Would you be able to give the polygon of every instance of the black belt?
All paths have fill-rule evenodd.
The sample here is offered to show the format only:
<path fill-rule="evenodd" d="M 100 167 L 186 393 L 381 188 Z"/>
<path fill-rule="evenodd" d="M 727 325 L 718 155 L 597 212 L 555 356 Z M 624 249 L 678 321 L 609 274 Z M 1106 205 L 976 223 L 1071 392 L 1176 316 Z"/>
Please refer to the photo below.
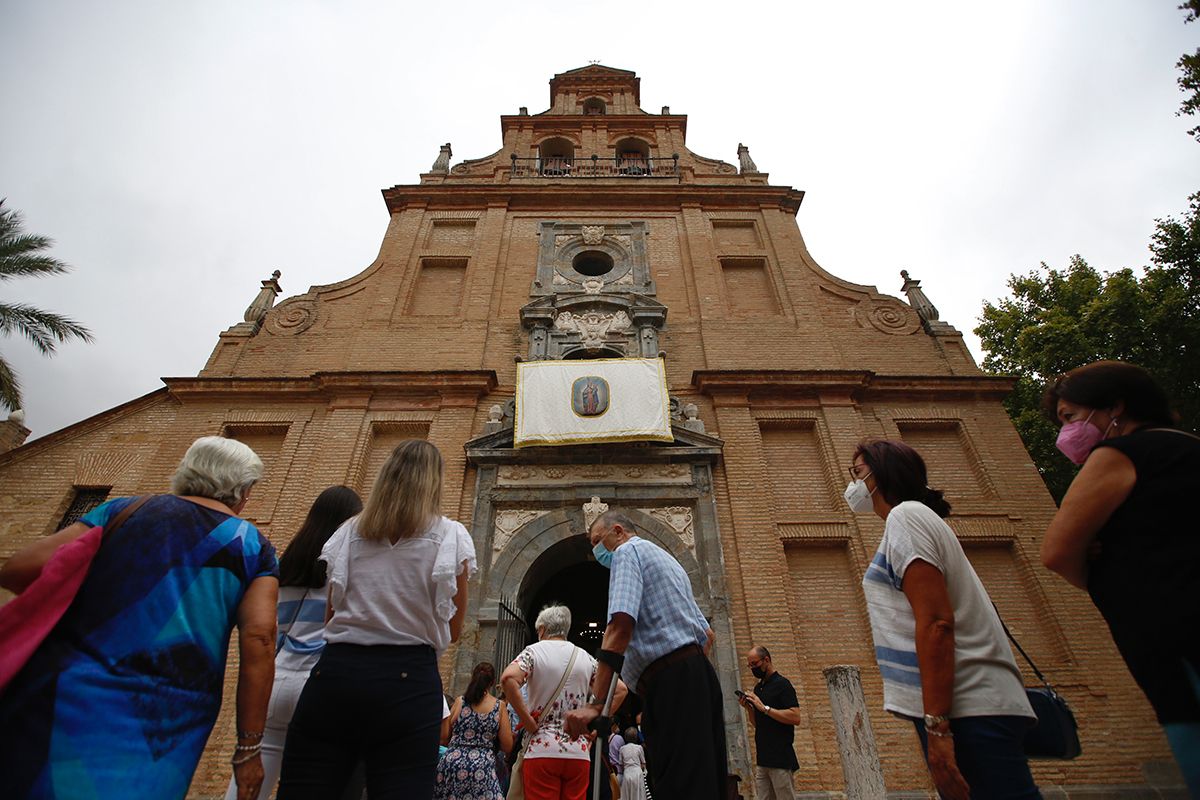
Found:
<path fill-rule="evenodd" d="M 644 697 L 649 687 L 649 680 L 654 674 L 671 665 L 695 656 L 704 656 L 703 651 L 699 645 L 690 644 L 664 655 L 647 666 L 642 672 L 636 688 L 637 694 Z"/>

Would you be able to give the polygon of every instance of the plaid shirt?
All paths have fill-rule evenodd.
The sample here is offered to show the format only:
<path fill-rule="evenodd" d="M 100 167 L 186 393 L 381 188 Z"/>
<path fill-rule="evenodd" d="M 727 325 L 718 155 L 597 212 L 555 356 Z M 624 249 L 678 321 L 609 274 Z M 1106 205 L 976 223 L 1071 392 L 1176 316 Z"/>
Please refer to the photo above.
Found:
<path fill-rule="evenodd" d="M 622 678 L 631 689 L 635 689 L 644 669 L 654 661 L 688 644 L 705 645 L 708 623 L 695 602 L 688 576 L 678 562 L 663 549 L 640 537 L 634 537 L 615 549 L 609 587 L 608 622 L 617 613 L 629 614 L 635 621 L 632 637 L 626 650 Z"/>

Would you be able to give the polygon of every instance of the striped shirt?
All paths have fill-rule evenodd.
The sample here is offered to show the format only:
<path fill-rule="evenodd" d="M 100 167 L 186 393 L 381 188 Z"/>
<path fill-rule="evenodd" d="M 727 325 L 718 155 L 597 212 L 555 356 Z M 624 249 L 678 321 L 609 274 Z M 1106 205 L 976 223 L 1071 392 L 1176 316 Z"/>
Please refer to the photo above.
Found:
<path fill-rule="evenodd" d="M 315 665 L 325 645 L 324 632 L 327 592 L 326 587 L 310 588 L 295 586 L 280 587 L 277 617 L 278 623 L 276 665 L 278 669 L 307 672 Z"/>
<path fill-rule="evenodd" d="M 917 559 L 936 567 L 943 574 L 954 615 L 955 669 L 951 717 L 1002 715 L 1033 717 L 1011 649 L 989 597 L 952 530 L 938 515 L 922 503 L 908 500 L 890 509 L 881 543 L 863 579 L 877 662 L 883 679 L 885 710 L 916 719 L 925 714 L 915 640 L 915 619 L 909 600 L 901 589 L 906 568 Z"/>
<path fill-rule="evenodd" d="M 679 563 L 663 549 L 640 537 L 633 537 L 615 549 L 609 587 L 608 622 L 618 613 L 628 614 L 636 621 L 632 636 L 626 651 L 621 677 L 631 689 L 636 689 L 643 670 L 654 661 L 688 644 L 705 645 L 708 623 L 695 601 L 688 576 Z"/>

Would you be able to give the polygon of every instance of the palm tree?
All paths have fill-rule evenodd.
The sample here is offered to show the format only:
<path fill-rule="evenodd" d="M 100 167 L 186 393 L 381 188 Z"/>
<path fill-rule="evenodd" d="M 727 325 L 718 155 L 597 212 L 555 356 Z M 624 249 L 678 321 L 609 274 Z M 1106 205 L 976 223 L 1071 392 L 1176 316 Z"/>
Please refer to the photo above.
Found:
<path fill-rule="evenodd" d="M 42 253 L 53 244 L 49 237 L 27 234 L 22 231 L 22 219 L 19 212 L 4 208 L 4 200 L 0 198 L 0 281 L 7 281 L 15 278 L 59 274 L 69 271 L 69 267 L 62 261 Z M 43 355 L 52 356 L 58 344 L 74 337 L 89 342 L 94 338 L 88 329 L 69 318 L 25 304 L 0 301 L 0 334 L 7 335 L 17 332 L 29 340 Z M 13 411 L 21 408 L 21 394 L 17 376 L 4 358 L 0 355 L 0 404 Z"/>

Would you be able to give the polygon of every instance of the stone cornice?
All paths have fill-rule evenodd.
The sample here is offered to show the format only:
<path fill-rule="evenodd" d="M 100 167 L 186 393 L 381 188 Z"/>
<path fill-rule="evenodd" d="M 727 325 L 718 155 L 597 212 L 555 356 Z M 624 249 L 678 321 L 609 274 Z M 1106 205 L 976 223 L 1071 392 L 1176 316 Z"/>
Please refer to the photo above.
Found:
<path fill-rule="evenodd" d="M 462 405 L 464 401 L 474 402 L 497 386 L 496 372 L 490 370 L 472 371 L 444 371 L 432 372 L 402 371 L 324 372 L 301 378 L 164 378 L 171 396 L 181 402 L 235 397 L 242 400 L 257 398 L 302 401 L 327 401 L 350 395 L 367 398 L 381 394 L 398 395 L 436 395 L 447 405 Z"/>
<path fill-rule="evenodd" d="M 614 131 L 654 130 L 660 128 L 677 129 L 686 135 L 688 116 L 681 114 L 609 114 L 592 116 L 576 114 L 553 114 L 546 112 L 538 115 L 504 115 L 500 117 L 502 134 L 512 130 L 555 131 L 565 128 L 585 128 L 589 129 L 602 127 Z"/>
<path fill-rule="evenodd" d="M 881 375 L 868 371 L 713 370 L 693 371 L 692 381 L 699 391 L 715 398 L 726 396 L 748 399 L 751 395 L 782 392 L 816 396 L 847 394 L 858 398 L 902 395 L 975 396 L 1002 398 L 1010 392 L 1015 384 L 1015 377 L 982 374 L 965 376 L 941 375 L 917 375 L 913 376 Z"/>
<path fill-rule="evenodd" d="M 749 184 L 692 184 L 639 182 L 632 179 L 614 179 L 615 183 L 603 183 L 581 178 L 572 183 L 453 183 L 398 185 L 381 191 L 390 214 L 395 214 L 411 207 L 435 209 L 485 208 L 491 205 L 504 204 L 511 210 L 623 209 L 652 210 L 677 210 L 686 204 L 705 208 L 752 209 L 776 207 L 796 215 L 805 193 L 790 187 Z"/>
<path fill-rule="evenodd" d="M 169 401 L 168 390 L 162 387 L 144 395 L 111 408 L 60 429 L 27 442 L 20 446 L 0 455 L 0 466 L 11 464 L 51 447 L 89 433 L 122 418 L 139 412 L 144 409 L 165 401 Z"/>

